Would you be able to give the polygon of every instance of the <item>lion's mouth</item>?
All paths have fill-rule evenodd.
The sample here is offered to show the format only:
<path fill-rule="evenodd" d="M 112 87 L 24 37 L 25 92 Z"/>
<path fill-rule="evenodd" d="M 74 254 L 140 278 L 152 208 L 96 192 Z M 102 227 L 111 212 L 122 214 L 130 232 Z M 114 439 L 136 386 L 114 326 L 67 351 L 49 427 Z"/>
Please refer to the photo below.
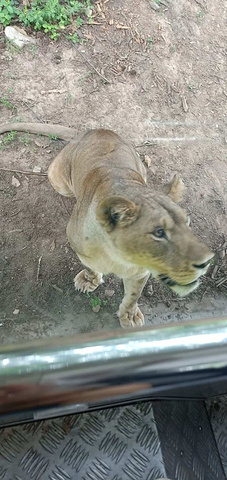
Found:
<path fill-rule="evenodd" d="M 169 276 L 163 275 L 159 275 L 159 280 L 165 285 L 169 287 L 179 286 L 180 287 L 192 287 L 198 283 L 198 280 L 196 280 L 192 282 L 185 284 L 180 284 L 168 277 Z"/>

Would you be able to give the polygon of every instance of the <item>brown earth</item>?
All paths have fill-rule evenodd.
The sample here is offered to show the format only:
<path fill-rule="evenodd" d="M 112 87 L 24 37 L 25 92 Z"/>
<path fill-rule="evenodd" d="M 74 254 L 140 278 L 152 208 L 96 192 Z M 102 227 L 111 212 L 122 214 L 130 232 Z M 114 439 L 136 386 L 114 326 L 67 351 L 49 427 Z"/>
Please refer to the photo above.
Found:
<path fill-rule="evenodd" d="M 216 253 L 215 263 L 197 291 L 184 299 L 180 299 L 151 279 L 139 301 L 148 325 L 190 319 L 225 315 L 227 311 L 226 289 L 227 285 L 226 251 L 227 245 L 226 199 L 227 171 L 226 158 L 227 124 L 226 7 L 220 2 L 189 0 L 162 2 L 158 11 L 153 10 L 148 0 L 110 0 L 95 2 L 95 25 L 84 25 L 79 34 L 87 41 L 77 46 L 62 39 L 55 44 L 42 34 L 36 34 L 36 47 L 26 47 L 19 54 L 4 43 L 0 43 L 1 65 L 1 98 L 8 100 L 0 103 L 2 123 L 21 118 L 25 121 L 58 123 L 77 128 L 79 133 L 91 127 L 108 127 L 131 140 L 144 161 L 144 155 L 148 155 L 152 161 L 148 171 L 149 181 L 157 188 L 176 173 L 180 174 L 188 188 L 184 205 L 191 214 L 192 228 Z M 115 313 L 123 295 L 122 283 L 113 276 L 106 277 L 106 283 L 89 297 L 74 291 L 73 278 L 82 267 L 67 242 L 65 228 L 75 200 L 60 197 L 51 187 L 46 176 L 30 174 L 35 166 L 41 167 L 43 173 L 65 143 L 26 134 L 19 134 L 9 143 L 2 135 L 0 182 L 1 216 L 1 256 L 0 333 L 2 343 L 48 336 L 117 328 L 119 324 Z M 91 306 L 97 303 L 97 296 L 102 303 L 99 313 L 93 312 Z M 12 185 L 12 176 L 19 180 L 20 186 Z"/>

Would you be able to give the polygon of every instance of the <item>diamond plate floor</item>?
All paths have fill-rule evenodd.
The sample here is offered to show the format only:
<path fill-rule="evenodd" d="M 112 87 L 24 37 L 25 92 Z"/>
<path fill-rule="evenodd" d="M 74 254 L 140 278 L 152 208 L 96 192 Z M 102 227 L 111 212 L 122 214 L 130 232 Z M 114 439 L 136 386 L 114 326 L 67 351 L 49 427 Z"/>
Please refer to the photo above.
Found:
<path fill-rule="evenodd" d="M 173 480 L 226 480 L 226 478 L 212 430 L 206 408 L 205 403 L 200 401 L 163 401 L 154 403 L 154 413 L 161 445 L 161 449 L 166 470 L 167 476 Z"/>
<path fill-rule="evenodd" d="M 80 414 L 7 428 L 0 430 L 0 480 L 156 480 L 160 479 L 183 480 L 226 480 L 224 474 L 204 404 L 203 402 L 165 401 L 158 401 L 102 410 L 90 413 Z"/>
<path fill-rule="evenodd" d="M 151 403 L 147 403 L 126 407 L 122 407 L 95 412 L 88 414 L 80 414 L 37 423 L 2 429 L 0 433 L 0 480 L 121 480 L 155 480 L 166 476 Z"/>
<path fill-rule="evenodd" d="M 227 395 L 223 395 L 210 400 L 207 403 L 207 409 L 210 419 L 212 427 L 215 437 L 221 460 L 223 465 L 226 477 L 227 479 Z"/>

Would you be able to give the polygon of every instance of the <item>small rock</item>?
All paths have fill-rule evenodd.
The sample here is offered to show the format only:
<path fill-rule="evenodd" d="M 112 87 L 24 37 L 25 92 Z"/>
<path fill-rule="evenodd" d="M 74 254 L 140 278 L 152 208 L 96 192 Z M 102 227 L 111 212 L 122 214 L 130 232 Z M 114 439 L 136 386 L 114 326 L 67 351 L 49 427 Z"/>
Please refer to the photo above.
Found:
<path fill-rule="evenodd" d="M 105 291 L 105 295 L 110 296 L 108 297 L 112 297 L 115 293 L 115 291 L 110 289 L 106 289 Z"/>
<path fill-rule="evenodd" d="M 41 167 L 40 166 L 36 166 L 33 168 L 33 172 L 36 173 L 40 173 L 41 171 Z"/>
<path fill-rule="evenodd" d="M 101 307 L 99 306 L 101 305 L 98 305 L 92 308 L 92 310 L 93 312 L 98 313 L 99 312 Z"/>
<path fill-rule="evenodd" d="M 12 179 L 12 185 L 16 187 L 17 188 L 21 185 L 19 181 L 16 177 L 13 176 Z"/>
<path fill-rule="evenodd" d="M 13 44 L 20 48 L 23 48 L 23 46 L 29 43 L 35 43 L 35 40 L 29 37 L 24 30 L 23 30 L 18 27 L 7 26 L 5 29 L 5 34 L 8 39 L 8 40 L 12 41 Z"/>
<path fill-rule="evenodd" d="M 150 167 L 151 163 L 151 158 L 147 155 L 145 155 L 144 158 L 144 160 L 147 166 Z"/>
<path fill-rule="evenodd" d="M 14 315 L 18 315 L 18 314 L 20 310 L 19 309 L 15 309 L 13 312 Z"/>

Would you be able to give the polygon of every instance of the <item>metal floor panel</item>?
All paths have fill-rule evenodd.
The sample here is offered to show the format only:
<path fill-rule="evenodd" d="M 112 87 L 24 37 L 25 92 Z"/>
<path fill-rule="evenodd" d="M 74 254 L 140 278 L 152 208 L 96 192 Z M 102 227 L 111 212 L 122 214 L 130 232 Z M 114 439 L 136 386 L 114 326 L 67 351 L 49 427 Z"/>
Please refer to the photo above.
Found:
<path fill-rule="evenodd" d="M 207 409 L 210 420 L 216 441 L 220 456 L 222 462 L 226 477 L 227 479 L 227 395 L 222 395 L 208 401 L 207 404 Z"/>
<path fill-rule="evenodd" d="M 226 478 L 207 413 L 205 402 L 197 401 L 161 401 L 154 404 L 154 416 L 156 421 L 164 463 L 166 468 L 167 476 L 173 480 L 226 480 Z"/>
<path fill-rule="evenodd" d="M 0 433 L 0 480 L 155 480 L 166 476 L 151 402 L 136 405 L 103 410 L 91 413 L 73 415 L 51 420 L 2 429 Z"/>
<path fill-rule="evenodd" d="M 156 480 L 166 478 L 173 480 L 226 480 L 204 402 L 190 401 L 169 401 L 163 400 L 100 410 L 96 412 L 72 415 L 55 419 L 0 429 L 0 480 Z"/>

